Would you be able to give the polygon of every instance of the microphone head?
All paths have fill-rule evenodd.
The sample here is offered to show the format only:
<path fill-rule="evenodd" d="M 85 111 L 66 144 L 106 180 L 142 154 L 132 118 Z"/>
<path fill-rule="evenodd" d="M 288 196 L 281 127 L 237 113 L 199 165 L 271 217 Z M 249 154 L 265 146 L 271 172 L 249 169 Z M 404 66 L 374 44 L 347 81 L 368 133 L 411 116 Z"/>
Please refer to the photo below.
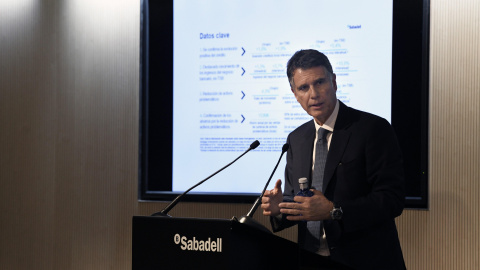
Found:
<path fill-rule="evenodd" d="M 289 144 L 285 143 L 282 148 L 282 153 L 286 153 L 284 152 L 288 151 L 289 147 Z"/>
<path fill-rule="evenodd" d="M 252 150 L 256 148 L 260 145 L 260 142 L 257 140 L 255 141 L 250 145 L 250 149 Z"/>

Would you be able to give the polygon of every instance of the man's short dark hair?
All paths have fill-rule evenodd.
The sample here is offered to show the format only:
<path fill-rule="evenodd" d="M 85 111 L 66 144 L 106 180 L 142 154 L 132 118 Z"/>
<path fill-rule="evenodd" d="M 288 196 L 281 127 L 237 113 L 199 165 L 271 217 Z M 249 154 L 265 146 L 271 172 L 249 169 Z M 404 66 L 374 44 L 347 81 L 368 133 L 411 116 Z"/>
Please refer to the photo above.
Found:
<path fill-rule="evenodd" d="M 331 77 L 332 73 L 333 75 L 333 70 L 329 60 L 326 55 L 316 50 L 310 49 L 306 50 L 301 50 L 296 52 L 290 59 L 287 64 L 287 76 L 291 86 L 293 89 L 293 79 L 294 73 L 296 69 L 309 69 L 315 67 L 321 66 L 325 67 Z"/>

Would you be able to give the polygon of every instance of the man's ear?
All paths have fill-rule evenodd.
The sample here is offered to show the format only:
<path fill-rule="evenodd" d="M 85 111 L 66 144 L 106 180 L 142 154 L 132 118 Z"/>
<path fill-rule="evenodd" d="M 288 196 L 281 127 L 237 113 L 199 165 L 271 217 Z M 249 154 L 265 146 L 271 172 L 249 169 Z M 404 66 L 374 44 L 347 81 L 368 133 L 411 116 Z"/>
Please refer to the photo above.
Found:
<path fill-rule="evenodd" d="M 297 102 L 299 102 L 298 99 L 297 94 L 298 93 L 294 91 L 296 90 L 292 88 L 294 87 L 290 88 L 291 91 L 292 89 L 293 96 L 294 94 L 296 101 L 297 99 Z"/>
<path fill-rule="evenodd" d="M 337 88 L 336 75 L 334 72 L 332 75 L 332 83 L 335 90 L 336 92 Z"/>
<path fill-rule="evenodd" d="M 298 102 L 298 99 L 296 93 L 296 92 L 292 86 L 291 89 L 291 90 L 295 97 Z"/>

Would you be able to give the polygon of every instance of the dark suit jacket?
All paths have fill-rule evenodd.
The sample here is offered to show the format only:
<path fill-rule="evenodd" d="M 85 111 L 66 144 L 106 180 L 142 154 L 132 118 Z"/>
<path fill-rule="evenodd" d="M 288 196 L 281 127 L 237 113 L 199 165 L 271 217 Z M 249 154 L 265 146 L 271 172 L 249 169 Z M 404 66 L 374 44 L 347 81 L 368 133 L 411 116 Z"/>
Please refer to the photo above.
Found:
<path fill-rule="evenodd" d="M 332 260 L 343 263 L 356 269 L 405 269 L 404 262 L 394 219 L 402 213 L 404 205 L 404 179 L 402 157 L 396 137 L 390 124 L 384 119 L 377 116 L 350 108 L 340 102 L 340 106 L 327 158 L 323 188 L 325 196 L 343 209 L 342 221 L 324 220 L 324 225 Z M 299 127 L 288 136 L 287 142 L 290 146 L 287 155 L 284 196 L 292 197 L 299 191 L 298 178 L 307 177 L 311 182 L 313 146 L 315 137 L 315 128 L 313 120 Z M 282 219 L 271 218 L 273 230 L 278 231 L 294 224 L 283 217 Z M 306 227 L 302 221 L 299 225 L 299 243 L 301 246 Z"/>

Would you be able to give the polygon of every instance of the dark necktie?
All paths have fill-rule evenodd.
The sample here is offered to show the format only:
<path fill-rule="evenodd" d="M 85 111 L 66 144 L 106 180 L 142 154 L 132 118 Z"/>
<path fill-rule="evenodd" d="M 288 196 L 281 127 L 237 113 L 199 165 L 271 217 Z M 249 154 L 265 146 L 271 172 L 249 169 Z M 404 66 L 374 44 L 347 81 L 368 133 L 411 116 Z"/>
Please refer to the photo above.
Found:
<path fill-rule="evenodd" d="M 323 192 L 323 181 L 325 166 L 326 161 L 328 152 L 328 143 L 326 137 L 329 131 L 323 128 L 319 128 L 318 133 L 318 138 L 316 144 L 315 162 L 312 177 L 312 185 L 314 188 Z"/>
<path fill-rule="evenodd" d="M 326 137 L 329 131 L 319 127 L 316 145 L 315 162 L 313 171 L 312 176 L 312 187 L 323 192 L 323 185 L 325 165 L 327 157 L 328 151 L 328 143 Z M 320 239 L 323 235 L 323 223 L 320 221 L 307 221 L 307 231 L 305 241 L 305 249 L 315 252 L 319 250 L 320 246 Z"/>

